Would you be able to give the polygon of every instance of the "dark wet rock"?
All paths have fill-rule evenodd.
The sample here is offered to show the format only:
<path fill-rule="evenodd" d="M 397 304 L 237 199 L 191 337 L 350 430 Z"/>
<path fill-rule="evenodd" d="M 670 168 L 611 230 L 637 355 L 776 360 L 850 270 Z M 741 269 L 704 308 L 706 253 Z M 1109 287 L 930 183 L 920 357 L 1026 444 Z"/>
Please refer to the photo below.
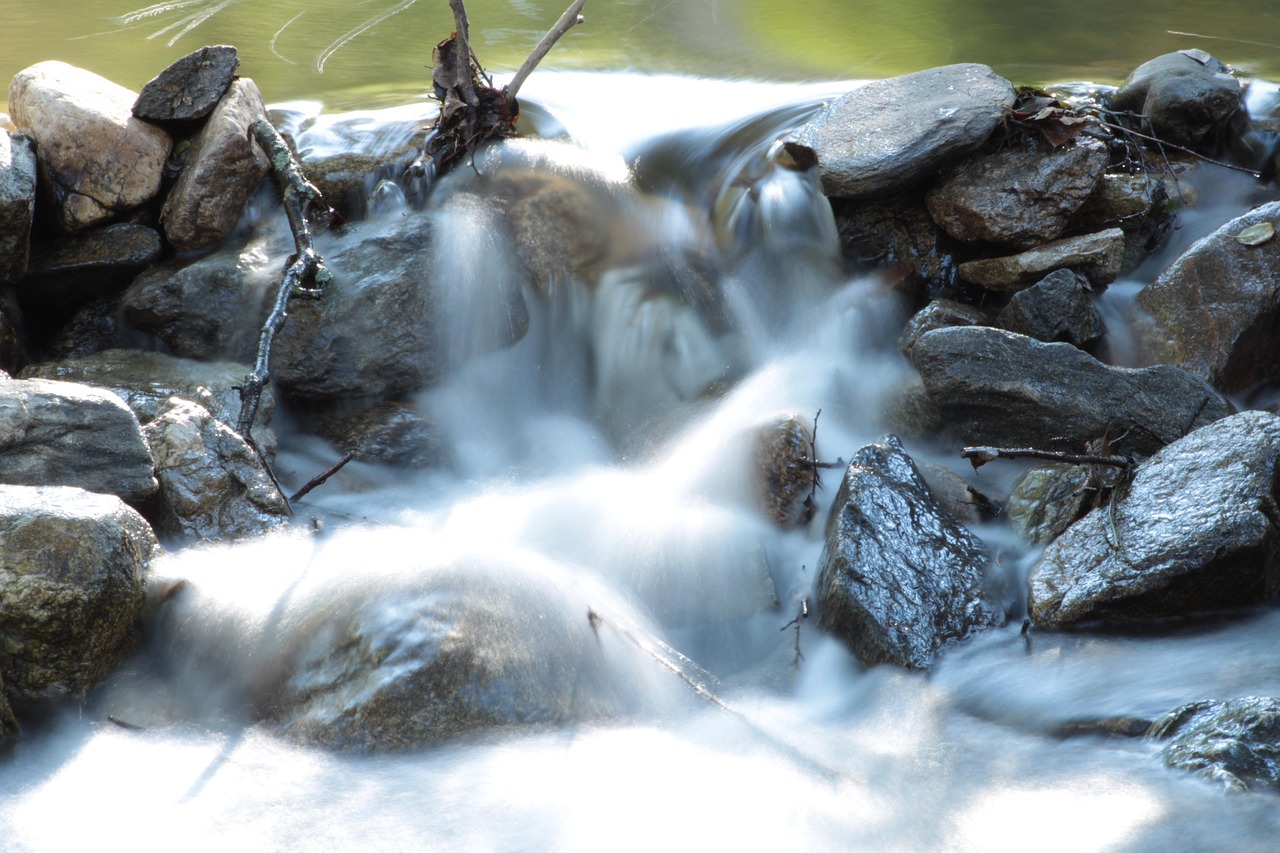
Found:
<path fill-rule="evenodd" d="M 1084 515 L 1097 494 L 1091 487 L 1091 473 L 1088 466 L 1056 463 L 1033 466 L 1023 473 L 1016 482 L 1005 508 L 1005 514 L 1013 528 L 1030 544 L 1046 544 L 1059 536 L 1072 524 Z"/>
<path fill-rule="evenodd" d="M 143 518 L 115 497 L 74 488 L 5 486 L 0 487 L 0 665 L 9 697 L 30 699 L 81 697 L 129 652 L 143 603 L 143 573 L 158 544 Z"/>
<path fill-rule="evenodd" d="M 133 115 L 142 119 L 159 122 L 197 119 L 207 115 L 212 111 L 232 83 L 239 62 L 235 47 L 219 45 L 203 47 L 178 59 L 143 87 L 132 109 Z"/>
<path fill-rule="evenodd" d="M 937 465 L 918 465 L 920 473 L 934 498 L 942 509 L 962 524 L 971 527 L 979 525 L 997 516 L 997 508 L 989 498 L 969 484 L 962 476 L 947 468 Z"/>
<path fill-rule="evenodd" d="M 932 220 L 954 238 L 966 242 L 1009 244 L 1019 248 L 1030 248 L 1060 237 L 1071 223 L 1073 215 L 1093 193 L 1109 163 L 1109 152 L 1101 141 L 1080 137 L 1075 144 L 1052 148 L 1043 142 L 1019 149 L 1008 149 L 968 159 L 947 173 L 925 197 Z"/>
<path fill-rule="evenodd" d="M 933 403 L 928 392 L 918 375 L 912 375 L 894 392 L 888 395 L 885 401 L 884 421 L 896 433 L 914 438 L 921 438 L 935 435 L 945 428 L 944 415 L 937 405 Z"/>
<path fill-rule="evenodd" d="M 137 277 L 122 296 L 123 316 L 132 327 L 152 333 L 161 339 L 174 355 L 203 360 L 227 359 L 250 363 L 255 360 L 259 334 L 280 276 L 278 263 L 273 258 L 273 241 L 260 237 L 247 244 L 218 251 L 184 266 L 162 265 Z"/>
<path fill-rule="evenodd" d="M 833 198 L 833 207 L 844 253 L 857 260 L 904 271 L 907 275 L 907 298 L 914 299 L 917 292 L 936 293 L 955 284 L 957 278 L 958 262 L 953 253 L 957 250 L 930 218 L 919 193 L 904 193 L 892 197 L 851 202 Z"/>
<path fill-rule="evenodd" d="M 123 346 L 126 333 L 121 316 L 121 302 L 120 293 L 91 299 L 82 305 L 40 348 L 41 358 L 55 360 L 81 358 Z"/>
<path fill-rule="evenodd" d="M 1068 270 L 1058 270 L 1048 275 L 1034 286 L 1016 293 L 996 318 L 995 325 L 1013 332 L 1047 342 L 1065 342 L 1089 351 L 1101 341 L 1106 332 L 1105 321 L 1092 299 L 1088 280 Z"/>
<path fill-rule="evenodd" d="M 118 292 L 160 258 L 162 249 L 160 234 L 152 228 L 132 223 L 119 223 L 58 238 L 33 245 L 27 276 L 17 289 L 22 303 L 34 309 L 74 307 L 94 297 Z"/>
<path fill-rule="evenodd" d="M 246 538 L 262 534 L 289 522 L 290 508 L 258 456 L 236 432 L 197 403 L 175 398 L 142 430 L 155 461 L 159 492 L 147 505 L 159 534 L 192 541 Z"/>
<path fill-rule="evenodd" d="M 1217 420 L 1235 411 L 1230 402 L 1208 384 L 1170 365 L 1133 369 L 1110 366 L 1066 343 L 1048 343 L 990 327 L 956 327 L 932 331 L 921 337 L 910 353 L 933 405 L 940 411 L 944 428 L 969 444 L 1050 449 L 1066 446 L 1079 451 L 1086 442 L 1110 436 L 1114 444 L 1127 429 L 1129 434 L 1115 446 L 1116 451 L 1150 453 L 1194 428 Z"/>
<path fill-rule="evenodd" d="M 353 456 L 356 461 L 393 465 L 410 468 L 430 468 L 441 463 L 445 450 L 442 438 L 435 426 L 417 407 L 404 403 L 389 401 L 363 409 L 313 413 L 308 418 L 311 428 L 319 435 Z"/>
<path fill-rule="evenodd" d="M 211 247 L 230 234 L 238 222 L 248 199 L 268 172 L 270 163 L 253 138 L 251 127 L 256 120 L 266 118 L 266 110 L 257 87 L 249 77 L 235 80 L 184 154 L 184 168 L 176 183 L 169 192 L 161 216 L 166 238 L 176 250 L 187 251 Z"/>
<path fill-rule="evenodd" d="M 1002 621 L 1002 614 L 986 598 L 984 570 L 989 560 L 980 541 L 940 509 L 913 462 L 894 436 L 858 450 L 846 471 L 829 517 L 818 582 L 820 625 L 841 638 L 865 664 L 890 663 L 910 669 L 927 669 L 945 646 Z"/>
<path fill-rule="evenodd" d="M 9 284 L 20 280 L 25 273 L 29 255 L 29 242 L 35 207 L 37 173 L 36 156 L 31 141 L 27 137 L 0 130 L 0 284 Z"/>
<path fill-rule="evenodd" d="M 1156 721 L 1146 733 L 1151 740 L 1167 742 L 1161 752 L 1167 766 L 1190 771 L 1224 786 L 1227 791 L 1243 792 L 1256 788 L 1280 790 L 1280 699 L 1269 697 L 1243 697 L 1224 701 L 1199 701 L 1182 706 Z"/>
<path fill-rule="evenodd" d="M 1097 719 L 1076 720 L 1060 724 L 1054 727 L 1052 734 L 1056 737 L 1063 739 L 1079 737 L 1112 737 L 1137 738 L 1145 736 L 1152 723 L 1149 719 L 1130 716 L 1120 716 Z"/>
<path fill-rule="evenodd" d="M 1042 279 L 1048 273 L 1061 269 L 1068 269 L 1083 274 L 1096 288 L 1108 284 L 1118 276 L 1125 251 L 1125 234 L 1120 228 L 1113 228 L 1096 233 L 1054 241 L 1017 255 L 969 261 L 960 265 L 959 274 L 963 280 L 997 291 L 1015 291 L 1024 289 Z"/>
<path fill-rule="evenodd" d="M 59 61 L 47 61 L 33 65 L 15 75 L 9 87 L 8 103 L 15 126 L 35 140 L 42 190 L 50 199 L 55 220 L 63 230 L 71 232 L 98 225 L 150 200 L 157 194 L 172 140 L 164 130 L 133 117 L 131 110 L 136 94 L 97 75 Z"/>
<path fill-rule="evenodd" d="M 898 340 L 898 348 L 907 355 L 921 336 L 936 329 L 957 326 L 986 326 L 991 324 L 991 317 L 980 308 L 944 298 L 938 298 L 933 300 L 909 320 Z"/>
<path fill-rule="evenodd" d="M 816 157 L 824 194 L 835 197 L 862 198 L 886 195 L 903 189 L 978 148 L 991 134 L 1015 99 L 1014 86 L 984 65 L 961 63 L 865 84 L 825 107 L 797 133 L 789 148 L 800 150 L 798 157 L 806 162 Z"/>
<path fill-rule="evenodd" d="M 1160 138 L 1178 145 L 1207 150 L 1216 147 L 1216 135 L 1243 103 L 1243 86 L 1222 63 L 1201 50 L 1185 50 L 1162 55 L 1139 66 L 1110 98 L 1111 110 L 1129 111 L 1145 116 L 1144 126 Z"/>
<path fill-rule="evenodd" d="M 1178 197 L 1178 190 L 1173 185 L 1173 178 L 1162 177 L 1157 174 L 1140 172 L 1136 174 L 1105 174 L 1098 184 L 1094 192 L 1078 210 L 1073 219 L 1074 227 L 1089 231 L 1119 228 L 1127 233 L 1141 229 L 1147 218 L 1155 212 L 1155 207 Z"/>
<path fill-rule="evenodd" d="M 1051 628 L 1092 619 L 1127 621 L 1177 616 L 1255 604 L 1270 600 L 1280 588 L 1280 511 L 1276 506 L 1275 484 L 1280 463 L 1280 417 L 1259 411 L 1249 411 L 1217 421 L 1164 448 L 1138 468 L 1130 486 L 1118 489 L 1110 505 L 1091 512 L 1050 544 L 1029 577 L 1029 606 L 1031 617 L 1041 627 Z"/>
<path fill-rule="evenodd" d="M 794 414 L 760 427 L 757 433 L 754 450 L 754 472 L 757 492 L 764 510 L 769 519 L 780 528 L 788 529 L 809 524 L 815 509 L 811 501 L 817 474 L 812 457 L 813 430 L 809 423 Z"/>
<path fill-rule="evenodd" d="M 0 749 L 4 748 L 15 737 L 20 733 L 18 722 L 5 694 L 3 676 L 0 671 Z"/>
<path fill-rule="evenodd" d="M 1242 392 L 1260 383 L 1280 378 L 1280 238 L 1274 237 L 1258 246 L 1243 245 L 1236 237 L 1248 228 L 1268 223 L 1280 229 L 1280 202 L 1271 202 L 1233 220 L 1196 243 L 1138 295 L 1136 305 L 1143 313 L 1135 327 L 1143 359 L 1149 363 L 1166 363 L 1179 366 L 1227 393 Z"/>
<path fill-rule="evenodd" d="M 10 484 L 75 486 L 136 502 L 156 492 L 151 456 L 143 439 L 137 418 L 116 394 L 81 384 L 35 379 L 27 381 L 0 377 L 0 482 Z"/>
<path fill-rule="evenodd" d="M 30 361 L 24 333 L 24 325 L 22 312 L 9 292 L 0 292 L 0 370 L 14 375 Z"/>

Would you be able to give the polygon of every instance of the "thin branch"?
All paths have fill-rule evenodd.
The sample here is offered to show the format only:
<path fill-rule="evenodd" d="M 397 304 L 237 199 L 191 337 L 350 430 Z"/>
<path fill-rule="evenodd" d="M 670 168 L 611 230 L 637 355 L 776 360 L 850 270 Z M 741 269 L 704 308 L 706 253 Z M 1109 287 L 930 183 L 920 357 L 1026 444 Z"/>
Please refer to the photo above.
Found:
<path fill-rule="evenodd" d="M 1175 144 L 1151 135 L 1148 135 L 1132 129 L 1099 120 L 1100 125 L 1110 130 L 1125 133 L 1190 155 L 1210 164 L 1251 175 L 1255 178 L 1260 178 L 1261 174 L 1255 170 L 1219 161 L 1204 155 L 1192 149 Z"/>
<path fill-rule="evenodd" d="M 1134 462 L 1130 457 L 1119 455 L 1078 454 L 1029 448 L 1003 448 L 978 446 L 963 448 L 960 457 L 969 460 L 975 468 L 999 458 L 1009 459 L 1028 458 L 1080 465 L 1101 465 L 1128 469 L 1133 467 Z"/>
<path fill-rule="evenodd" d="M 584 17 L 580 14 L 586 0 L 574 0 L 551 29 L 546 33 L 520 67 L 504 89 L 511 98 L 515 97 L 527 78 L 559 39 L 575 26 L 584 22 Z M 451 0 L 451 4 L 455 2 L 461 2 L 461 0 Z"/>
<path fill-rule="evenodd" d="M 295 502 L 308 494 L 313 490 L 323 484 L 355 458 L 355 451 L 347 453 L 336 463 L 312 479 L 287 499 L 291 502 Z"/>

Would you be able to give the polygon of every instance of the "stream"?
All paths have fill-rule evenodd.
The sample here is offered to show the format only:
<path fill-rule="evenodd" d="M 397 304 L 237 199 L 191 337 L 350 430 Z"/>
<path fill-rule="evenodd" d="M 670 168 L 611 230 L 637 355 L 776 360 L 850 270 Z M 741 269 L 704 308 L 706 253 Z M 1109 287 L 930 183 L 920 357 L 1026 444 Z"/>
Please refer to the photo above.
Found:
<path fill-rule="evenodd" d="M 82 704 L 33 725 L 0 765 L 0 848 L 6 851 L 131 850 L 438 850 L 1273 851 L 1280 836 L 1280 799 L 1271 794 L 1226 795 L 1214 784 L 1163 766 L 1157 746 L 1138 739 L 1053 736 L 1062 723 L 1124 715 L 1153 718 L 1191 700 L 1280 694 L 1279 612 L 1273 608 L 1146 631 L 1021 634 L 1017 600 L 1009 623 L 950 649 L 929 675 L 861 666 L 843 646 L 797 614 L 811 595 L 838 470 L 826 474 L 809 527 L 784 533 L 759 510 L 752 476 L 754 431 L 789 413 L 816 423 L 819 458 L 844 459 L 885 433 L 884 402 L 911 374 L 895 343 L 907 312 L 878 273 L 849 269 L 816 177 L 771 166 L 772 146 L 851 82 L 762 82 L 591 69 L 538 71 L 520 94 L 530 117 L 551 140 L 522 140 L 507 157 L 613 200 L 617 247 L 594 289 L 565 276 L 546 299 L 530 298 L 530 331 L 517 345 L 491 353 L 481 339 L 506 285 L 523 280 L 511 251 L 490 237 L 495 199 L 479 204 L 493 157 L 450 175 L 430 195 L 436 274 L 455 283 L 444 303 L 451 341 L 446 378 L 413 401 L 437 426 L 449 463 L 422 472 L 354 463 L 299 503 L 297 529 L 254 542 L 171 551 L 155 568 L 154 584 L 183 584 L 183 598 L 151 621 L 145 648 Z M 272 677 L 278 649 L 302 643 L 315 625 L 394 583 L 439 570 L 540 582 L 597 638 L 609 677 L 629 686 L 626 710 L 570 725 L 496 729 L 405 754 L 341 754 L 295 744 L 252 719 L 254 686 Z M 1124 361 L 1124 318 L 1134 292 L 1199 237 L 1278 191 L 1227 171 L 1201 167 L 1190 179 L 1198 198 L 1164 249 L 1105 295 L 1117 359 Z M 421 98 L 358 114 L 276 97 L 275 109 L 313 153 L 341 143 L 343 128 L 390 139 L 431 114 Z M 339 451 L 280 420 L 279 470 L 288 491 L 337 460 Z M 916 460 L 948 466 L 991 495 L 1003 495 L 1020 469 L 1012 462 L 971 470 L 949 443 L 906 441 Z M 1017 585 L 1038 555 L 998 521 L 977 530 Z M 714 270 L 721 299 L 714 313 L 681 296 L 682 271 L 698 263 Z M 404 201 L 392 198 L 359 227 L 366 237 L 402 217 Z M 623 191 L 631 181 L 647 192 L 642 205 Z M 509 643 L 537 642 L 518 623 Z M 322 237 L 322 254 L 352 238 Z"/>

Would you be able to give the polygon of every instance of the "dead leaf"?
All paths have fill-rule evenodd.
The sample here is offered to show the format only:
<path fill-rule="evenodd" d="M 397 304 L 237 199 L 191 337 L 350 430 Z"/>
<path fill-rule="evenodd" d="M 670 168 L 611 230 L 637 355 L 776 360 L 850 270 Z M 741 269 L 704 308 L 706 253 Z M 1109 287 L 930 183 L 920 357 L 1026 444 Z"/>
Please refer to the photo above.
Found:
<path fill-rule="evenodd" d="M 1244 229 L 1234 237 L 1238 242 L 1246 246 L 1259 246 L 1271 240 L 1275 233 L 1274 225 L 1270 222 L 1262 222 Z"/>

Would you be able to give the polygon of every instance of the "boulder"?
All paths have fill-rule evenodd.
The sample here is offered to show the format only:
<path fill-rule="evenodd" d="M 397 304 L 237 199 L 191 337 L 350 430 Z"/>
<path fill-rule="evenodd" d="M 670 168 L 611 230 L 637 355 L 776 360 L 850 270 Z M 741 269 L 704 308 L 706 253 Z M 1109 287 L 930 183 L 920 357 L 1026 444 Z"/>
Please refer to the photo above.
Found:
<path fill-rule="evenodd" d="M 931 220 L 919 193 L 903 193 L 891 197 L 857 201 L 831 200 L 842 245 L 846 255 L 876 266 L 884 266 L 906 273 L 908 300 L 914 300 L 917 292 L 935 294 L 956 285 L 958 260 L 955 252 L 965 249 L 948 238 Z"/>
<path fill-rule="evenodd" d="M 42 358 L 55 360 L 80 358 L 123 346 L 126 330 L 121 320 L 121 294 L 91 298 L 74 312 L 69 319 L 44 342 L 40 352 Z"/>
<path fill-rule="evenodd" d="M 25 275 L 29 254 L 29 241 L 34 214 L 37 170 L 35 153 L 31 142 L 27 137 L 0 130 L 0 285 L 10 284 L 19 280 Z"/>
<path fill-rule="evenodd" d="M 1035 545 L 1045 544 L 1053 540 L 1084 515 L 1097 493 L 1097 487 L 1091 483 L 1091 472 L 1089 466 L 1054 463 L 1034 466 L 1026 470 L 1015 483 L 1005 508 L 1005 514 L 1011 526 L 1028 542 Z"/>
<path fill-rule="evenodd" d="M 935 329 L 957 326 L 987 326 L 991 324 L 991 317 L 982 309 L 946 298 L 936 298 L 915 314 L 907 323 L 898 340 L 898 348 L 907 356 L 921 336 Z"/>
<path fill-rule="evenodd" d="M 1217 147 L 1216 131 L 1220 131 L 1243 103 L 1243 87 L 1240 81 L 1231 75 L 1227 67 L 1204 51 L 1193 49 L 1165 54 L 1141 65 L 1130 74 L 1125 84 L 1110 97 L 1110 109 L 1131 112 L 1144 116 L 1144 125 L 1152 134 L 1177 145 L 1205 150 Z"/>
<path fill-rule="evenodd" d="M 1050 343 L 1059 341 L 1069 343 L 1081 349 L 1090 350 L 1100 342 L 1106 333 L 1105 321 L 1092 298 L 1088 281 L 1083 277 L 1068 270 L 1059 270 L 1051 273 L 1034 286 L 1015 293 L 993 324 L 1010 331 Z"/>
<path fill-rule="evenodd" d="M 796 133 L 796 139 L 787 146 L 802 163 L 817 160 L 823 192 L 832 197 L 861 198 L 887 195 L 907 187 L 936 172 L 941 167 L 974 151 L 988 138 L 1016 99 L 1013 85 L 984 65 L 961 64 L 930 69 L 894 78 L 870 82 L 826 106 Z"/>
<path fill-rule="evenodd" d="M 73 486 L 117 496 L 131 502 L 146 498 L 157 490 L 150 453 L 144 441 L 137 418 L 118 396 L 102 389 L 74 383 L 38 379 L 26 380 L 0 378 L 0 483 L 35 486 L 40 485 Z"/>
<path fill-rule="evenodd" d="M 143 87 L 131 111 L 136 117 L 154 122 L 183 121 L 201 118 L 211 113 L 231 85 L 239 62 L 236 49 L 230 45 L 204 46 L 178 59 Z"/>
<path fill-rule="evenodd" d="M 1210 424 L 1165 447 L 1138 468 L 1129 486 L 1118 488 L 1109 505 L 1092 511 L 1050 544 L 1029 576 L 1030 617 L 1041 627 L 1052 628 L 1091 619 L 1129 621 L 1176 616 L 1251 605 L 1270 600 L 1280 588 L 1280 532 L 1273 520 L 1280 517 L 1275 491 L 1280 462 L 1280 417 L 1262 411 L 1248 411 Z"/>
<path fill-rule="evenodd" d="M 337 411 L 309 414 L 309 426 L 318 434 L 358 461 L 392 465 L 415 469 L 433 467 L 441 463 L 444 452 L 443 439 L 433 423 L 414 406 L 402 402 L 386 401 L 364 409 L 350 410 L 343 407 Z"/>
<path fill-rule="evenodd" d="M 160 234 L 152 228 L 132 223 L 119 223 L 49 240 L 33 246 L 27 275 L 16 290 L 22 303 L 32 309 L 61 309 L 78 306 L 96 296 L 108 295 L 123 290 L 135 277 L 160 259 L 162 248 Z"/>
<path fill-rule="evenodd" d="M 131 648 L 144 599 L 143 573 L 158 544 L 143 518 L 115 497 L 66 487 L 0 486 L 0 668 L 4 673 L 6 693 L 12 698 L 39 699 L 82 696 L 109 672 Z"/>
<path fill-rule="evenodd" d="M 1120 228 L 1112 228 L 1100 232 L 1057 240 L 1016 255 L 967 261 L 959 266 L 960 279 L 997 291 L 1011 292 L 1023 289 L 1037 282 L 1050 272 L 1061 269 L 1069 269 L 1082 274 L 1097 288 L 1113 282 L 1119 274 L 1125 251 L 1125 234 Z"/>
<path fill-rule="evenodd" d="M 1134 327 L 1143 361 L 1177 365 L 1227 393 L 1237 393 L 1280 377 L 1280 241 L 1275 236 L 1258 245 L 1246 245 L 1237 238 L 1248 229 L 1269 226 L 1280 229 L 1280 202 L 1271 202 L 1229 222 L 1195 244 L 1138 294 L 1136 304 L 1142 313 Z"/>
<path fill-rule="evenodd" d="M 1074 144 L 1053 148 L 1042 142 L 970 158 L 944 174 L 939 183 L 925 195 L 931 219 L 953 237 L 964 242 L 1009 244 L 1019 248 L 1031 248 L 1060 237 L 1072 222 L 1072 217 L 1099 185 L 1110 159 L 1106 145 L 1098 140 L 1080 136 Z"/>
<path fill-rule="evenodd" d="M 1161 753 L 1167 766 L 1187 770 L 1220 784 L 1228 791 L 1247 791 L 1255 788 L 1280 790 L 1280 699 L 1269 697 L 1243 697 L 1224 701 L 1201 701 L 1187 704 L 1158 719 L 1146 733 L 1151 741 L 1166 741 Z"/>
<path fill-rule="evenodd" d="M 254 140 L 251 129 L 255 120 L 267 118 L 261 94 L 251 79 L 240 78 L 235 80 L 183 155 L 185 164 L 180 176 L 168 195 L 161 216 L 166 238 L 177 251 L 190 251 L 211 247 L 230 234 L 238 222 L 248 199 L 260 184 L 270 168 L 270 162 Z"/>
<path fill-rule="evenodd" d="M 841 638 L 865 664 L 890 663 L 910 669 L 928 669 L 945 646 L 1002 621 L 1002 612 L 988 599 L 984 571 L 989 561 L 981 542 L 938 506 L 924 480 L 896 437 L 889 436 L 858 451 L 847 468 L 828 520 L 817 585 L 820 626 Z"/>
<path fill-rule="evenodd" d="M 287 523 L 291 513 L 288 504 L 258 456 L 240 436 L 201 405 L 174 397 L 143 432 L 155 461 L 159 492 L 148 506 L 159 534 L 194 541 L 214 539 L 238 539 L 259 535 Z"/>
<path fill-rule="evenodd" d="M 921 337 L 909 354 L 933 406 L 940 411 L 943 427 L 969 444 L 1050 449 L 1064 445 L 1080 451 L 1084 443 L 1108 436 L 1118 452 L 1151 453 L 1195 428 L 1232 414 L 1233 405 L 1210 385 L 1170 365 L 1138 369 L 1109 366 L 1069 344 L 1040 342 L 1028 337 L 988 327 L 956 327 L 931 331 Z"/>
<path fill-rule="evenodd" d="M 814 513 L 812 498 L 818 472 L 813 463 L 812 454 L 813 430 L 809 423 L 794 414 L 758 428 L 753 455 L 756 491 L 766 515 L 778 528 L 787 529 L 807 525 Z"/>
<path fill-rule="evenodd" d="M 153 198 L 157 194 L 172 141 L 167 133 L 132 116 L 131 110 L 136 94 L 97 75 L 59 61 L 47 61 L 33 65 L 15 75 L 9 87 L 8 103 L 15 126 L 35 140 L 44 191 L 51 197 L 56 223 L 66 231 L 76 231 L 100 224 Z"/>

